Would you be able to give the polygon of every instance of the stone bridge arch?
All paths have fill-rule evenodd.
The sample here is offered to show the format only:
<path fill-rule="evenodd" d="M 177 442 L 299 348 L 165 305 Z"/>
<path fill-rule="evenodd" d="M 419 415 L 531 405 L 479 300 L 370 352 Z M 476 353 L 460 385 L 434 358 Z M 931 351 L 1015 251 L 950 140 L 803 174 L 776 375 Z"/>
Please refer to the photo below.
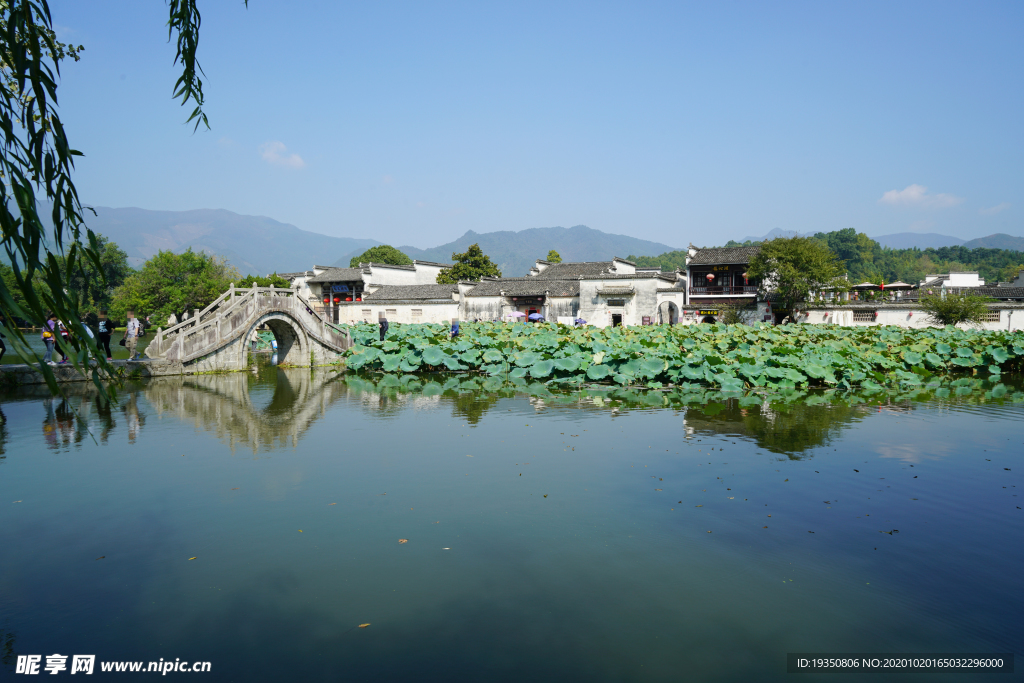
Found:
<path fill-rule="evenodd" d="M 308 335 L 290 314 L 279 312 L 271 312 L 260 316 L 252 323 L 240 339 L 243 357 L 247 357 L 247 354 L 251 347 L 249 342 L 255 330 L 266 325 L 274 335 L 277 345 L 278 364 L 289 366 L 307 366 L 311 364 L 310 341 Z"/>
<path fill-rule="evenodd" d="M 190 319 L 164 330 L 159 329 L 146 351 L 148 357 L 178 363 L 196 372 L 240 370 L 247 368 L 250 336 L 258 326 L 265 324 L 270 328 L 278 342 L 279 363 L 296 366 L 324 365 L 338 362 L 343 352 L 351 346 L 351 341 L 345 331 L 322 318 L 295 290 L 255 287 L 244 289 L 232 288 L 200 312 L 196 311 Z"/>

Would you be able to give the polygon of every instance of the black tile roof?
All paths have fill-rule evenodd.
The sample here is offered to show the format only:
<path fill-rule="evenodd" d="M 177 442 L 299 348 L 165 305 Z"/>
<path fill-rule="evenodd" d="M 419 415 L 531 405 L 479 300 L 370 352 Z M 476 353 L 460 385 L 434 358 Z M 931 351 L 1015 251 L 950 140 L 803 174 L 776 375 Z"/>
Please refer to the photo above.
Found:
<path fill-rule="evenodd" d="M 500 296 L 502 291 L 507 296 L 544 296 L 546 292 L 553 296 L 579 296 L 579 280 L 553 280 L 534 277 L 525 278 L 505 278 L 482 281 L 467 293 L 467 297 Z"/>
<path fill-rule="evenodd" d="M 999 299 L 1024 299 L 1024 287 L 1016 287 L 1001 286 L 997 287 L 982 287 L 976 288 L 977 295 L 986 296 Z"/>
<path fill-rule="evenodd" d="M 582 278 L 592 278 L 604 274 L 611 270 L 613 263 L 612 261 L 600 262 L 567 262 L 552 264 L 548 266 L 540 273 L 531 277 L 538 279 L 556 279 L 569 280 Z"/>
<path fill-rule="evenodd" d="M 458 291 L 458 285 L 438 284 L 427 284 L 423 285 L 400 285 L 384 286 L 370 294 L 364 294 L 363 298 L 364 302 L 375 301 L 422 300 L 451 300 L 453 293 Z"/>
<path fill-rule="evenodd" d="M 690 260 L 689 265 L 740 264 L 747 264 L 760 252 L 760 245 L 753 246 L 717 248 L 701 248 Z"/>
<path fill-rule="evenodd" d="M 444 268 L 450 268 L 454 265 L 449 263 L 448 264 L 442 263 L 433 262 L 422 260 L 414 260 L 414 264 L 421 264 L 431 266 L 438 266 Z"/>
<path fill-rule="evenodd" d="M 361 281 L 363 278 L 363 270 L 358 268 L 328 268 L 323 272 L 307 280 L 307 283 L 325 283 L 338 282 Z"/>

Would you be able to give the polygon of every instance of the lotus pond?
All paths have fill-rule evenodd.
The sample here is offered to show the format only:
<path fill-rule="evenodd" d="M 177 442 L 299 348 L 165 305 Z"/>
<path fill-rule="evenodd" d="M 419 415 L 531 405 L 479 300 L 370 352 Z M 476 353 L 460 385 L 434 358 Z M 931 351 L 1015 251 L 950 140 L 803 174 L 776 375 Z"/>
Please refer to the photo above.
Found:
<path fill-rule="evenodd" d="M 210 661 L 205 681 L 788 681 L 787 652 L 1011 653 L 1024 641 L 1023 543 L 1024 385 L 1009 369 L 1017 351 L 989 342 L 1008 353 L 1001 372 L 908 372 L 920 381 L 873 380 L 851 390 L 840 387 L 844 366 L 832 387 L 768 385 L 725 391 L 696 381 L 658 387 L 658 379 L 567 387 L 540 376 L 514 376 L 516 352 L 553 353 L 524 348 L 512 349 L 508 378 L 501 374 L 285 369 L 261 363 L 254 372 L 153 379 L 121 386 L 113 403 L 103 400 L 88 383 L 66 385 L 67 396 L 53 400 L 41 386 L 0 392 L 0 670 L 12 676 L 18 655 L 95 654 L 97 680 L 152 680 L 155 674 L 103 673 L 101 661 Z M 971 681 L 992 675 L 943 673 L 935 675 L 844 674 L 844 680 Z M 734 362 L 713 339 L 721 329 L 693 330 L 694 352 Z M 949 363 L 965 345 L 919 337 L 915 345 L 950 345 Z M 626 366 L 610 347 L 600 365 Z M 871 350 L 893 364 L 906 351 Z M 610 337 L 570 342 L 588 350 Z M 835 676 L 803 674 L 801 680 L 832 680 Z"/>
<path fill-rule="evenodd" d="M 571 328 L 553 324 L 462 323 L 459 336 L 450 340 L 447 325 L 394 325 L 383 342 L 374 324 L 359 324 L 347 328 L 355 344 L 347 353 L 345 363 L 350 370 L 375 370 L 405 374 L 436 370 L 471 371 L 504 378 L 541 380 L 553 385 L 604 382 L 652 387 L 702 385 L 734 391 L 752 387 L 789 388 L 816 386 L 844 387 L 926 383 L 936 375 L 993 375 L 1024 369 L 1024 332 L 989 332 L 954 328 L 908 329 L 893 327 L 856 328 L 819 325 L 710 325 L 591 328 Z"/>

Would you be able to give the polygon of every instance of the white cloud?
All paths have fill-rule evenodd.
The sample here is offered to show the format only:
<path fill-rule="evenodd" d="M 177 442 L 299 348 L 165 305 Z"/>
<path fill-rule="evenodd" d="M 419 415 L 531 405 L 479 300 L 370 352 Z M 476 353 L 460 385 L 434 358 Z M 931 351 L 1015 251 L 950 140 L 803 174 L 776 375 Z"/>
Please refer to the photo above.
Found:
<path fill-rule="evenodd" d="M 902 190 L 891 190 L 884 193 L 878 202 L 898 206 L 913 206 L 925 208 L 948 208 L 961 204 L 965 199 L 948 194 L 929 194 L 926 187 L 914 183 Z"/>
<path fill-rule="evenodd" d="M 1011 203 L 1004 202 L 989 208 L 983 208 L 978 211 L 982 215 L 994 215 L 999 213 L 1011 207 Z"/>
<path fill-rule="evenodd" d="M 301 169 L 306 165 L 304 160 L 297 154 L 293 153 L 289 154 L 286 146 L 281 141 L 269 141 L 260 146 L 260 152 L 263 159 L 268 163 L 295 169 Z"/>

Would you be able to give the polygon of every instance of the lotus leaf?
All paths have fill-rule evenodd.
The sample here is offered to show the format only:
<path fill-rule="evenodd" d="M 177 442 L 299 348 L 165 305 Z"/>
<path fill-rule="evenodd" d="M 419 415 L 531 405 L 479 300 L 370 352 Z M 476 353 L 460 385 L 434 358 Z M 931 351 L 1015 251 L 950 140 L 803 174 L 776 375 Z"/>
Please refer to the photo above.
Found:
<path fill-rule="evenodd" d="M 490 348 L 483 352 L 482 359 L 488 363 L 498 363 L 504 360 L 503 354 L 498 349 Z"/>
<path fill-rule="evenodd" d="M 514 354 L 515 364 L 524 368 L 528 367 L 542 360 L 542 355 L 527 350 L 526 352 L 521 352 Z"/>
<path fill-rule="evenodd" d="M 429 365 L 437 366 L 442 364 L 446 356 L 446 354 L 438 347 L 432 346 L 424 349 L 422 353 L 422 360 Z"/>
<path fill-rule="evenodd" d="M 561 371 L 570 372 L 574 372 L 579 369 L 581 363 L 580 359 L 574 356 L 568 356 L 570 357 L 561 358 L 554 360 L 554 367 Z"/>

